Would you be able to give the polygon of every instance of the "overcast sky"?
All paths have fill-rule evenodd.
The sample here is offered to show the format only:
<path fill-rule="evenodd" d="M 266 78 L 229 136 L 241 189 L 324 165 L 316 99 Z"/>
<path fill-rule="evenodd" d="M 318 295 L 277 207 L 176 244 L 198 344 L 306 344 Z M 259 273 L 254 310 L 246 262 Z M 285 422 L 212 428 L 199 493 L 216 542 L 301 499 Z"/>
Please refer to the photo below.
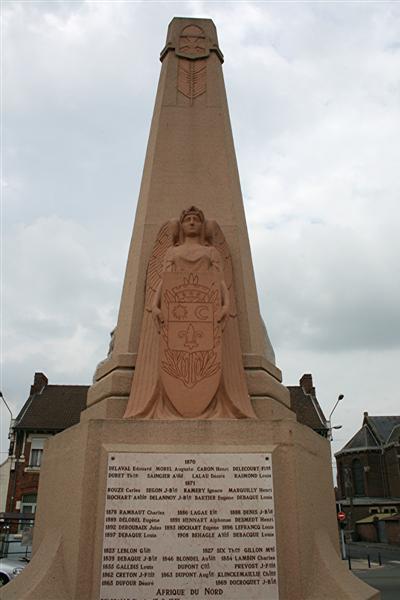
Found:
<path fill-rule="evenodd" d="M 35 370 L 45 372 L 51 383 L 89 384 L 97 362 L 105 356 L 118 308 L 160 67 L 159 53 L 164 45 L 168 23 L 175 15 L 213 18 L 225 56 L 224 73 L 262 312 L 286 385 L 296 385 L 302 373 L 312 372 L 321 406 L 328 415 L 339 393 L 346 395 L 334 414 L 334 423 L 344 426 L 335 436 L 334 451 L 343 445 L 361 425 L 364 410 L 372 414 L 400 414 L 399 390 L 400 338 L 400 206 L 399 202 L 400 78 L 400 5 L 396 2 L 84 2 L 2 1 L 2 61 L 3 105 L 2 174 L 3 319 L 1 388 L 15 416 L 27 398 Z M 8 412 L 2 406 L 1 451 L 7 451 Z"/>

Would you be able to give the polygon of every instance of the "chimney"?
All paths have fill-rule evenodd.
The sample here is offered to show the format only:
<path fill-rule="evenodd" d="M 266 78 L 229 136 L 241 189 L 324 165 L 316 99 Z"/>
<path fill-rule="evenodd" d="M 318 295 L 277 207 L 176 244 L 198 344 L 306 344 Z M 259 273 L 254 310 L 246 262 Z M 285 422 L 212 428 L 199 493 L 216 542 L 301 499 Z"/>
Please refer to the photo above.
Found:
<path fill-rule="evenodd" d="M 32 386 L 31 384 L 30 395 L 37 393 L 40 393 L 43 389 L 48 383 L 48 379 L 47 379 L 46 375 L 40 372 L 36 372 L 34 376 L 34 381 Z"/>
<path fill-rule="evenodd" d="M 315 389 L 313 385 L 312 375 L 310 374 L 303 374 L 299 382 L 300 385 L 304 392 L 304 393 L 309 394 L 315 395 Z"/>

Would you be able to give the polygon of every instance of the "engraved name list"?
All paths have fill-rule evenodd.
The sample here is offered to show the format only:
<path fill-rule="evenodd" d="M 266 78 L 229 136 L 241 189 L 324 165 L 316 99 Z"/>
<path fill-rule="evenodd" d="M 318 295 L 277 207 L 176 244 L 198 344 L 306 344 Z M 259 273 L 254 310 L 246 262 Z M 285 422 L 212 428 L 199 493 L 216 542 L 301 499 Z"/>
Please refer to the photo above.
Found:
<path fill-rule="evenodd" d="M 157 600 L 171 598 L 222 598 L 226 600 L 243 600 L 244 594 L 248 600 L 278 600 L 274 509 L 272 477 L 272 460 L 270 454 L 189 454 L 127 453 L 109 453 L 106 500 L 100 600 Z"/>

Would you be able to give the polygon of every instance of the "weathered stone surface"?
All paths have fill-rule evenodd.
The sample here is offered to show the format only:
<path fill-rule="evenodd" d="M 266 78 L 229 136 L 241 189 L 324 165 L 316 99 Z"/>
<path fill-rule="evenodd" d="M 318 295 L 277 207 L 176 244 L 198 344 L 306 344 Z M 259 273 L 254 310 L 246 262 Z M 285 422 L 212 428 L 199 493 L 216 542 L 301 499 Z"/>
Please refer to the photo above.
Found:
<path fill-rule="evenodd" d="M 145 600 L 156 597 L 220 596 L 235 600 L 279 600 L 275 526 L 275 509 L 273 491 L 273 462 L 271 453 L 144 453 L 110 452 L 108 456 L 106 497 L 100 596 L 102 600 L 126 600 L 127 592 L 137 600 Z"/>
<path fill-rule="evenodd" d="M 237 454 L 271 454 L 274 470 L 275 521 L 278 565 L 279 600 L 379 600 L 380 595 L 351 574 L 338 556 L 338 535 L 332 479 L 330 446 L 328 441 L 296 421 L 295 413 L 288 408 L 289 398 L 260 317 L 221 68 L 222 59 L 214 25 L 210 19 L 173 19 L 168 32 L 167 43 L 161 55 L 163 62 L 117 326 L 113 336 L 110 356 L 99 366 L 80 424 L 52 437 L 45 452 L 41 472 L 32 561 L 19 576 L 2 591 L 2 600 L 98 600 L 101 582 L 102 554 L 109 455 L 113 453 L 126 453 L 140 461 L 142 455 L 186 454 L 190 456 L 220 453 L 231 466 Z M 209 218 L 219 223 L 232 257 L 233 288 L 236 295 L 238 328 L 234 347 L 241 349 L 246 378 L 234 374 L 222 365 L 221 375 L 232 383 L 238 381 L 251 393 L 256 419 L 186 419 L 174 420 L 122 418 L 131 388 L 134 371 L 138 374 L 140 358 L 139 343 L 145 304 L 146 271 L 160 227 L 188 206 L 188 199 L 203 209 Z M 156 302 L 152 311 L 160 327 L 162 322 L 155 308 L 162 309 Z M 150 331 L 148 323 L 144 323 L 144 333 Z M 187 342 L 193 338 L 192 332 L 187 333 Z M 152 335 L 158 335 L 152 323 Z"/>
<path fill-rule="evenodd" d="M 182 212 L 179 219 L 169 220 L 159 231 L 147 269 L 145 303 L 140 342 L 132 388 L 125 417 L 151 419 L 208 418 L 255 418 L 246 383 L 239 338 L 238 319 L 233 281 L 232 257 L 223 233 L 216 222 L 207 220 L 201 210 L 193 206 Z"/>
<path fill-rule="evenodd" d="M 172 421 L 113 419 L 91 420 L 69 429 L 52 438 L 45 453 L 40 482 L 38 510 L 34 538 L 34 553 L 40 559 L 38 567 L 35 557 L 18 578 L 2 590 L 2 600 L 50 600 L 61 598 L 72 600 L 98 600 L 99 596 L 108 457 L 111 452 L 200 454 L 207 453 L 271 453 L 273 462 L 279 587 L 279 600 L 321 600 L 329 584 L 329 600 L 379 600 L 380 595 L 353 576 L 338 555 L 338 538 L 330 464 L 330 450 L 328 441 L 294 420 L 293 413 L 281 405 L 278 410 L 265 402 L 267 420 L 260 419 L 215 421 L 209 420 Z M 285 411 L 292 416 L 286 419 Z"/>
<path fill-rule="evenodd" d="M 146 271 L 154 243 L 161 226 L 191 204 L 201 207 L 208 219 L 216 219 L 223 232 L 231 252 L 238 316 L 241 353 L 261 356 L 273 365 L 275 361 L 273 350 L 265 331 L 260 314 L 237 166 L 222 71 L 222 54 L 219 48 L 215 26 L 210 19 L 174 18 L 169 27 L 166 46 L 161 54 L 162 66 L 143 174 L 131 244 L 129 252 L 117 326 L 113 341 L 113 356 L 133 355 L 138 352 L 145 301 L 143 292 L 146 279 Z M 113 395 L 121 395 L 122 391 L 116 380 L 111 390 Z M 202 31 L 198 36 L 183 35 L 194 28 Z M 95 378 L 107 377 L 102 366 Z M 95 402 L 96 392 L 90 395 L 91 402 Z"/>

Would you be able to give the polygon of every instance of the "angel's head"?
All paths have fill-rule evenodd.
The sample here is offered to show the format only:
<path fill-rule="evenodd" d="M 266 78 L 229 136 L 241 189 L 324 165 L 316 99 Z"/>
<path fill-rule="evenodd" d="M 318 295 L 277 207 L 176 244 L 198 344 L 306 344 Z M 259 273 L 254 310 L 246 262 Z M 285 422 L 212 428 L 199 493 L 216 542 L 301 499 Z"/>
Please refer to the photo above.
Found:
<path fill-rule="evenodd" d="M 201 244 L 204 244 L 205 234 L 204 236 L 205 224 L 205 220 L 203 212 L 195 206 L 191 206 L 190 208 L 182 211 L 179 221 L 179 242 L 183 243 L 187 237 L 198 237 Z"/>

